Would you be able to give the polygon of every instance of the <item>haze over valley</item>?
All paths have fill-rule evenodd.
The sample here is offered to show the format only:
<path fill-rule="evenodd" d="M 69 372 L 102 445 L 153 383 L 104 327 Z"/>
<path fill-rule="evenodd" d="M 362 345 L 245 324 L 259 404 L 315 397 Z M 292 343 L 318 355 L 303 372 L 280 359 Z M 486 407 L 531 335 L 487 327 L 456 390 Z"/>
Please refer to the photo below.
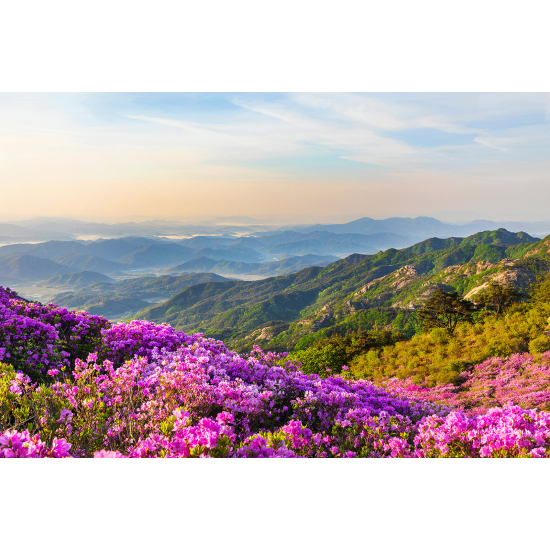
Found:
<path fill-rule="evenodd" d="M 0 279 L 2 284 L 16 290 L 27 299 L 54 303 L 76 310 L 84 310 L 103 315 L 112 320 L 125 318 L 171 298 L 188 287 L 204 283 L 236 280 L 253 281 L 286 276 L 313 267 L 325 267 L 347 257 L 372 256 L 382 251 L 404 249 L 431 237 L 442 239 L 453 237 L 461 238 L 502 227 L 505 223 L 480 220 L 460 225 L 445 223 L 431 217 L 375 219 L 364 217 L 347 223 L 274 225 L 243 217 L 230 218 L 190 223 L 167 221 L 128 223 L 95 223 L 58 219 L 40 219 L 0 225 L 0 238 L 4 243 L 0 248 Z M 512 230 L 529 232 L 533 242 L 550 232 L 550 222 L 506 222 Z"/>

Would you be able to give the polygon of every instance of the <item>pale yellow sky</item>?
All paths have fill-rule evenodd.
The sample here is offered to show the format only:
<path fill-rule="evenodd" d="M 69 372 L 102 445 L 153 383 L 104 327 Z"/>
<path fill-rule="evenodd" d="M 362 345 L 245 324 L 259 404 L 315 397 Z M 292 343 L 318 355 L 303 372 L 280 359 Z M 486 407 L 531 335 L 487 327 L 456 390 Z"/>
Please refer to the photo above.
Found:
<path fill-rule="evenodd" d="M 550 203 L 549 94 L 0 94 L 0 189 L 3 206 L 0 217 L 14 219 L 41 216 L 116 218 L 132 216 L 167 217 L 246 215 L 256 217 L 318 218 L 354 214 L 375 217 L 423 215 L 442 210 L 472 210 L 492 219 L 550 219 L 546 206 Z"/>

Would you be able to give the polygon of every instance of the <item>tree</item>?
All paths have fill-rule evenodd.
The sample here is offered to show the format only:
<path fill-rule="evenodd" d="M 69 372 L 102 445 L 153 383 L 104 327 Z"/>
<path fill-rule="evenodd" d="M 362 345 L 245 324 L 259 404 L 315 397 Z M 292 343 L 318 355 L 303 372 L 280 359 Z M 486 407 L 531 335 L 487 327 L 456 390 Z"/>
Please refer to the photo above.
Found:
<path fill-rule="evenodd" d="M 547 273 L 539 276 L 534 284 L 530 287 L 531 300 L 536 304 L 546 304 L 550 303 L 550 273 Z"/>
<path fill-rule="evenodd" d="M 424 330 L 435 328 L 445 328 L 452 333 L 455 329 L 459 321 L 469 321 L 475 306 L 472 302 L 465 300 L 456 292 L 448 293 L 441 289 L 437 289 L 418 312 L 418 317 Z"/>
<path fill-rule="evenodd" d="M 505 286 L 493 281 L 486 288 L 479 296 L 478 300 L 486 307 L 495 310 L 498 315 L 512 305 L 521 301 L 523 296 L 521 292 L 509 284 Z"/>

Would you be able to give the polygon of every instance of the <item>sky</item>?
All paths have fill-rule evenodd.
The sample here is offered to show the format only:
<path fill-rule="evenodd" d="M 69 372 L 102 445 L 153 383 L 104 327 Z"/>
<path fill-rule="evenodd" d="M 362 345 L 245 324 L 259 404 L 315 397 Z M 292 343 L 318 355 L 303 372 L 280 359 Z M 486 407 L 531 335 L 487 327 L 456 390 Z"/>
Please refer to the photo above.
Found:
<path fill-rule="evenodd" d="M 430 215 L 449 221 L 467 221 L 477 219 L 538 221 L 550 218 L 550 93 L 100 93 L 29 94 L 0 93 L 0 191 L 2 198 L 1 221 L 47 216 L 97 220 L 206 219 L 218 216 L 240 216 L 297 222 L 347 221 L 364 216 L 375 218 Z"/>

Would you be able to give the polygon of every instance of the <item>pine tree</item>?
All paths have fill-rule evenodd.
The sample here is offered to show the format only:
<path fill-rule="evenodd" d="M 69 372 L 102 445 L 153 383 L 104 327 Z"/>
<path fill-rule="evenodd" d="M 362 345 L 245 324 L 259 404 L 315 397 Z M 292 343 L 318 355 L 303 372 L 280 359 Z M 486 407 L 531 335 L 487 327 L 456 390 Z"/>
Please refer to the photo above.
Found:
<path fill-rule="evenodd" d="M 445 328 L 452 333 L 455 329 L 459 321 L 469 321 L 474 308 L 474 304 L 468 300 L 464 300 L 457 292 L 447 293 L 441 289 L 437 289 L 418 312 L 418 317 L 424 330 L 428 330 L 432 328 Z"/>
<path fill-rule="evenodd" d="M 485 290 L 479 297 L 479 301 L 488 308 L 495 310 L 498 315 L 503 312 L 510 306 L 521 301 L 523 296 L 521 292 L 509 284 L 505 286 L 492 281 Z"/>

